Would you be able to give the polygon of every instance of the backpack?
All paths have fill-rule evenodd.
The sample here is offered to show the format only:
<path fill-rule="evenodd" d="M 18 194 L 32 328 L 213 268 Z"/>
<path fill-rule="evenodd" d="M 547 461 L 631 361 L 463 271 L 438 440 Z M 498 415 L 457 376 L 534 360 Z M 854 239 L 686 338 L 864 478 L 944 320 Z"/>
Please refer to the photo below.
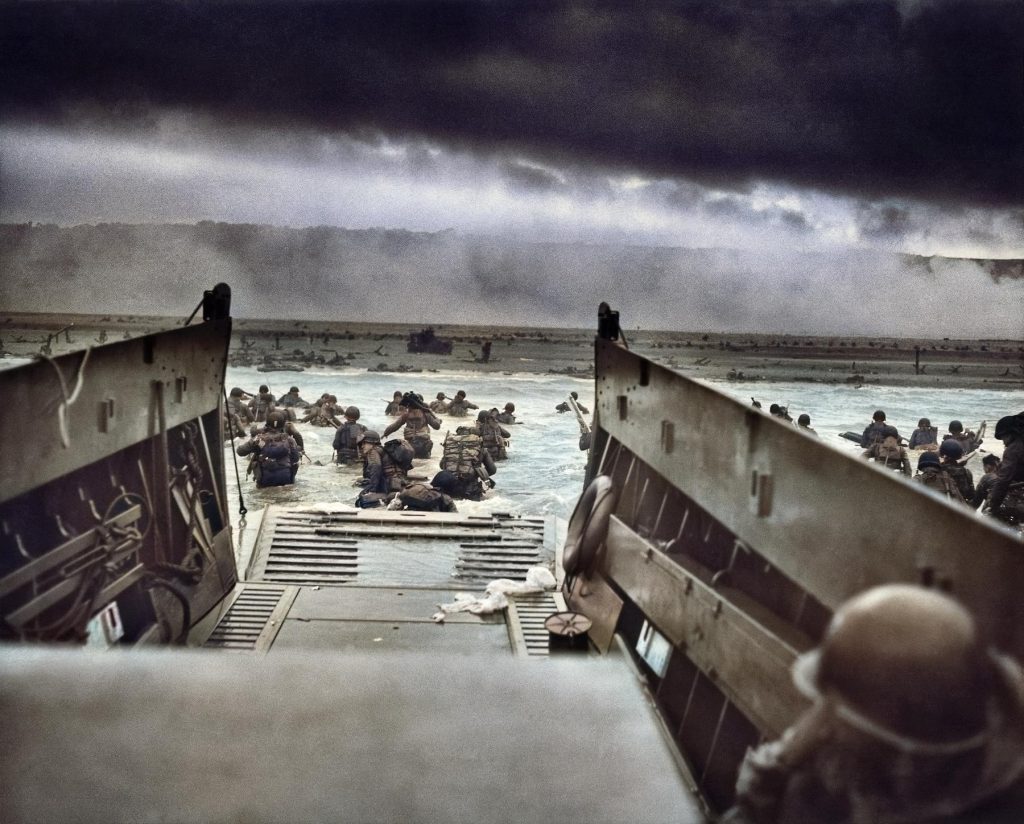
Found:
<path fill-rule="evenodd" d="M 412 461 L 415 453 L 413 447 L 406 440 L 398 439 L 391 439 L 383 445 L 383 450 L 391 459 L 395 464 L 401 468 L 404 472 L 408 472 L 412 467 Z"/>
<path fill-rule="evenodd" d="M 414 483 L 405 488 L 399 495 L 401 501 L 409 510 L 424 511 L 438 511 L 442 495 L 426 483 Z"/>
<path fill-rule="evenodd" d="M 461 480 L 478 477 L 477 468 L 481 463 L 482 438 L 478 435 L 468 433 L 464 434 L 448 435 L 444 442 L 441 463 L 441 469 L 455 474 Z"/>
<path fill-rule="evenodd" d="M 265 466 L 269 464 L 291 466 L 291 451 L 290 436 L 284 435 L 275 435 L 261 441 L 260 447 L 259 458 L 261 465 Z"/>
<path fill-rule="evenodd" d="M 902 461 L 902 450 L 896 437 L 890 435 L 874 446 L 875 460 L 882 463 L 886 466 L 900 468 Z"/>
<path fill-rule="evenodd" d="M 953 500 L 963 502 L 963 497 L 952 478 L 938 467 L 929 467 L 921 472 L 915 479 L 927 487 L 943 494 Z"/>

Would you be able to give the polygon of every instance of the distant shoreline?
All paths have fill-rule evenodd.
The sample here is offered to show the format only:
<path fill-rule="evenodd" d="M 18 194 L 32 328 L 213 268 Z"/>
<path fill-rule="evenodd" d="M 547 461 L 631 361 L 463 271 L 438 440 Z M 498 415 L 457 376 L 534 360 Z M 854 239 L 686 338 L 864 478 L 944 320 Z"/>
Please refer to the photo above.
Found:
<path fill-rule="evenodd" d="M 999 391 L 1024 391 L 1024 343 L 1011 340 L 934 339 L 778 334 L 623 330 L 629 346 L 684 374 L 710 380 L 753 380 L 889 386 L 988 388 Z M 402 372 L 447 371 L 502 373 L 552 373 L 584 378 L 593 374 L 592 330 L 438 324 L 432 327 L 437 336 L 452 342 L 451 355 L 407 353 L 408 334 L 425 328 L 417 324 L 235 319 L 231 352 L 233 365 L 293 365 L 315 370 L 321 362 L 352 369 Z M 0 321 L 0 334 L 5 352 L 19 357 L 37 354 L 49 338 L 54 354 L 179 326 L 184 319 L 146 316 L 6 313 Z M 490 361 L 482 362 L 483 342 L 491 341 Z M 279 382 L 289 371 L 267 372 Z M 54 339 L 53 333 L 71 326 Z"/>

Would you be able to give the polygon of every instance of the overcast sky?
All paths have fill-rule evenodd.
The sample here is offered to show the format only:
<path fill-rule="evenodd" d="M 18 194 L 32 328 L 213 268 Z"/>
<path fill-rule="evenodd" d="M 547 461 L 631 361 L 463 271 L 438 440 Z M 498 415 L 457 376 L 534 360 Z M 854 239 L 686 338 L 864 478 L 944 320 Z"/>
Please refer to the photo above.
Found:
<path fill-rule="evenodd" d="M 1024 2 L 844 2 L 840 0 L 644 3 L 483 2 L 279 3 L 14 3 L 0 6 L 0 221 L 74 223 L 220 220 L 294 226 L 385 227 L 510 235 L 526 240 L 802 250 L 874 249 L 971 257 L 1024 257 Z"/>

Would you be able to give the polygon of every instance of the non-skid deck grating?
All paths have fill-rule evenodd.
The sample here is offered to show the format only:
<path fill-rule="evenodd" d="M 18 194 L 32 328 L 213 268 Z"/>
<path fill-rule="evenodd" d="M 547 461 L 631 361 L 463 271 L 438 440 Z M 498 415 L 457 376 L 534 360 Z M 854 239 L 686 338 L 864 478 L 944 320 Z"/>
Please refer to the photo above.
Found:
<path fill-rule="evenodd" d="M 565 610 L 564 602 L 557 593 L 546 592 L 537 594 L 516 596 L 510 600 L 509 620 L 518 624 L 514 633 L 521 642 L 519 652 L 531 656 L 547 656 L 549 652 L 549 634 L 544 625 L 545 619 L 554 613 Z"/>
<path fill-rule="evenodd" d="M 285 587 L 267 587 L 247 587 L 242 590 L 218 623 L 204 644 L 204 647 L 246 651 L 254 650 L 261 635 L 267 627 L 273 613 L 285 592 Z"/>
<path fill-rule="evenodd" d="M 323 533 L 322 521 L 314 517 L 299 518 L 286 515 L 277 517 L 262 579 L 266 581 L 295 584 L 339 583 L 353 580 L 358 573 L 357 540 L 353 538 Z"/>

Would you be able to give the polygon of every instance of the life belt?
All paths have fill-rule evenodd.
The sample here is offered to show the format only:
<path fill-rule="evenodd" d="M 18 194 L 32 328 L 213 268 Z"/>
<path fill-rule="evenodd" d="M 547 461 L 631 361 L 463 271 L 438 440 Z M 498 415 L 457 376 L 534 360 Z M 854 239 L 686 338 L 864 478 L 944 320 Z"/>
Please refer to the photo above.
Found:
<path fill-rule="evenodd" d="M 591 574 L 596 561 L 598 551 L 606 538 L 610 517 L 617 503 L 617 494 L 610 476 L 600 475 L 592 480 L 578 501 L 570 520 L 563 552 L 563 568 L 568 575 Z"/>

